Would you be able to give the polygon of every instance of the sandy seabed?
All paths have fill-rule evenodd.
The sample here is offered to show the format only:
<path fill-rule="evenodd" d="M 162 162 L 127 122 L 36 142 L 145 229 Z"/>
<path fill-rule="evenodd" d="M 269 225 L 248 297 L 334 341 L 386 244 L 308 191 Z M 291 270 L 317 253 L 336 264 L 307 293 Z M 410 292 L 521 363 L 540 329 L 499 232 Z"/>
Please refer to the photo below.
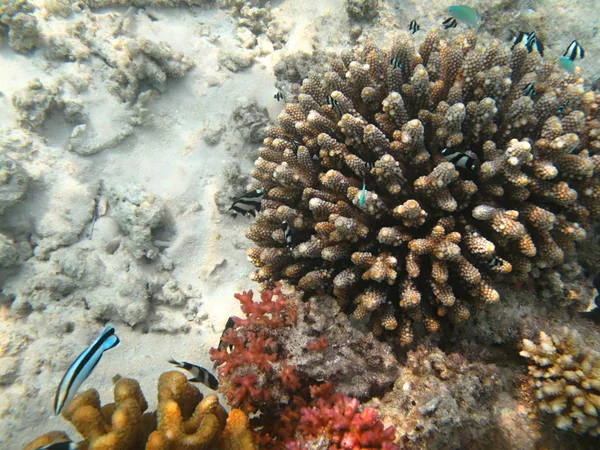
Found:
<path fill-rule="evenodd" d="M 60 428 L 75 437 L 75 431 L 51 410 L 55 389 L 67 367 L 109 321 L 115 326 L 122 345 L 108 352 L 82 388 L 96 387 L 105 402 L 111 399 L 112 378 L 116 375 L 138 378 L 152 409 L 158 374 L 169 369 L 169 356 L 210 367 L 208 349 L 216 345 L 228 316 L 239 313 L 233 293 L 251 288 L 244 233 L 251 220 L 224 214 L 232 198 L 245 190 L 264 126 L 273 122 L 284 105 L 273 98 L 279 88 L 286 96 L 310 67 L 306 62 L 316 52 L 342 49 L 370 36 L 384 45 L 388 36 L 406 30 L 411 19 L 417 19 L 422 31 L 414 37 L 419 43 L 429 28 L 439 27 L 451 2 L 380 1 L 378 16 L 360 23 L 347 15 L 344 0 L 272 1 L 270 10 L 220 7 L 215 3 L 170 7 L 136 6 L 98 7 L 101 3 L 31 0 L 39 32 L 33 52 L 15 53 L 5 36 L 0 44 L 0 155 L 16 161 L 28 188 L 17 200 L 2 197 L 0 205 L 0 304 L 0 447 L 16 449 L 43 432 Z M 589 56 L 579 65 L 591 81 L 598 79 L 600 47 L 596 1 L 495 1 L 469 2 L 483 17 L 482 31 L 508 40 L 507 28 L 540 30 L 549 55 L 560 56 L 572 38 L 584 43 Z M 263 1 L 237 2 L 264 7 Z"/>

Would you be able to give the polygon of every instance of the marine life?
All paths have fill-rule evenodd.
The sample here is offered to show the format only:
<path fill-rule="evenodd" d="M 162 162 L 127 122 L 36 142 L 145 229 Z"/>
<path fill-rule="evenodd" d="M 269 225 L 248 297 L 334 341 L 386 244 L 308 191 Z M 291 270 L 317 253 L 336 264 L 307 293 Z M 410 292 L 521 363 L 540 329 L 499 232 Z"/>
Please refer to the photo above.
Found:
<path fill-rule="evenodd" d="M 295 151 L 297 151 L 299 146 L 302 145 L 301 143 L 293 139 L 294 138 L 287 137 L 286 140 L 291 143 Z"/>
<path fill-rule="evenodd" d="M 187 362 L 179 362 L 171 358 L 168 362 L 193 374 L 193 378 L 188 379 L 188 381 L 195 382 L 199 382 L 203 384 L 213 390 L 217 390 L 219 385 L 217 378 L 213 375 L 206 369 L 200 366 Z"/>
<path fill-rule="evenodd" d="M 573 61 L 576 59 L 583 59 L 585 55 L 585 51 L 583 47 L 574 39 L 569 45 L 562 57 L 567 57 Z"/>
<path fill-rule="evenodd" d="M 280 91 L 278 91 L 274 96 L 274 98 L 278 101 L 282 100 L 284 97 L 283 93 Z"/>
<path fill-rule="evenodd" d="M 420 25 L 413 19 L 411 21 L 409 25 L 409 31 L 411 31 L 413 35 L 414 34 L 418 31 L 420 30 Z"/>
<path fill-rule="evenodd" d="M 562 68 L 570 74 L 573 75 L 575 74 L 575 66 L 574 61 L 564 56 L 559 59 L 559 63 Z"/>
<path fill-rule="evenodd" d="M 58 442 L 39 447 L 35 450 L 76 450 L 79 448 L 79 444 L 75 443 L 71 441 L 64 441 L 62 442 Z"/>
<path fill-rule="evenodd" d="M 56 392 L 54 403 L 54 411 L 57 416 L 63 408 L 75 394 L 80 386 L 91 373 L 98 363 L 106 350 L 116 347 L 120 341 L 115 332 L 115 328 L 108 324 L 101 333 L 91 345 L 81 353 L 68 369 L 62 379 Z"/>
<path fill-rule="evenodd" d="M 445 148 L 440 152 L 446 159 L 451 162 L 456 166 L 467 170 L 474 173 L 477 171 L 478 167 L 477 160 L 471 156 L 466 153 L 458 151 L 454 149 L 450 148 Z"/>
<path fill-rule="evenodd" d="M 397 58 L 391 58 L 390 63 L 394 68 L 395 69 L 402 69 L 403 65 L 403 64 L 399 62 Z"/>
<path fill-rule="evenodd" d="M 360 197 L 359 204 L 360 206 L 364 206 L 365 201 L 365 197 L 366 185 L 364 178 L 363 179 L 363 184 Z"/>
<path fill-rule="evenodd" d="M 457 21 L 454 17 L 450 17 L 446 19 L 445 19 L 442 24 L 444 29 L 455 28 L 457 27 Z"/>
<path fill-rule="evenodd" d="M 292 241 L 292 230 L 286 220 L 282 220 L 282 227 L 286 244 L 287 247 L 290 252 L 293 250 Z"/>
<path fill-rule="evenodd" d="M 333 108 L 339 105 L 339 101 L 335 99 L 330 95 L 328 95 L 326 100 L 328 105 L 332 107 Z"/>
<path fill-rule="evenodd" d="M 558 107 L 556 112 L 558 113 L 556 114 L 562 114 L 564 110 L 567 105 L 567 103 L 564 103 L 562 104 Z"/>
<path fill-rule="evenodd" d="M 479 14 L 472 8 L 464 5 L 455 5 L 448 8 L 448 12 L 451 16 L 457 20 L 465 23 L 474 28 L 478 27 Z"/>
<path fill-rule="evenodd" d="M 527 50 L 530 54 L 533 50 L 537 50 L 539 54 L 543 57 L 544 49 L 543 43 L 539 39 L 534 32 L 529 33 L 521 31 L 515 36 L 515 40 L 513 44 L 512 49 L 514 49 L 517 45 L 522 44 Z"/>
<path fill-rule="evenodd" d="M 523 94 L 530 97 L 534 97 L 536 95 L 536 91 L 534 87 L 534 83 L 528 83 L 527 85 L 522 88 L 522 90 Z"/>
<path fill-rule="evenodd" d="M 263 189 L 256 189 L 245 194 L 234 201 L 232 205 L 228 210 L 229 211 L 234 210 L 233 217 L 237 217 L 237 213 L 244 215 L 249 214 L 255 217 L 258 210 L 258 213 L 261 208 L 261 204 L 264 194 Z"/>
<path fill-rule="evenodd" d="M 222 340 L 223 336 L 227 333 L 228 330 L 233 328 L 235 324 L 233 317 L 229 317 L 227 321 L 223 331 L 221 335 L 221 340 L 219 341 L 218 348 L 221 351 L 227 348 L 231 348 L 231 344 L 226 343 Z"/>

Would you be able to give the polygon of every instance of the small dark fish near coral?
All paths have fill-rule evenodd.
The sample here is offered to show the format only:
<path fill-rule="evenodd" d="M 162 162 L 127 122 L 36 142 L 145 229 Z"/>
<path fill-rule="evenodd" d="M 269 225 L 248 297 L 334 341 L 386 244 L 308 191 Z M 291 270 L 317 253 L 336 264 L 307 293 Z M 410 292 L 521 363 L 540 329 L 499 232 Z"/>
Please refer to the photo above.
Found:
<path fill-rule="evenodd" d="M 39 447 L 34 450 L 76 450 L 80 448 L 78 444 L 71 441 L 66 441 L 62 442 L 58 442 Z"/>
<path fill-rule="evenodd" d="M 490 268 L 492 268 L 503 265 L 503 262 L 498 257 L 494 257 L 487 263 Z"/>
<path fill-rule="evenodd" d="M 330 95 L 329 95 L 326 100 L 328 105 L 332 107 L 333 108 L 339 105 L 339 101 L 335 99 Z"/>
<path fill-rule="evenodd" d="M 297 151 L 299 146 L 302 145 L 301 143 L 291 138 L 287 137 L 285 139 L 292 144 L 294 150 Z"/>
<path fill-rule="evenodd" d="M 225 350 L 226 348 L 231 349 L 232 345 L 224 341 L 223 342 L 223 337 L 228 330 L 233 328 L 235 324 L 233 317 L 229 317 L 227 321 L 224 329 L 221 335 L 221 339 L 219 342 L 218 346 L 218 350 L 221 351 Z"/>
<path fill-rule="evenodd" d="M 278 91 L 274 96 L 274 97 L 277 101 L 281 101 L 284 97 L 283 93 L 280 91 Z"/>
<path fill-rule="evenodd" d="M 393 67 L 395 69 L 401 69 L 403 68 L 403 64 L 398 61 L 397 58 L 391 58 L 390 63 Z"/>
<path fill-rule="evenodd" d="M 120 341 L 115 333 L 115 329 L 111 326 L 107 325 L 102 332 L 90 346 L 80 354 L 67 370 L 60 383 L 57 390 L 54 401 L 54 411 L 57 416 L 63 408 L 71 399 L 85 380 L 89 376 L 100 360 L 104 352 L 109 349 L 116 347 Z"/>
<path fill-rule="evenodd" d="M 455 150 L 451 148 L 444 148 L 441 152 L 445 159 L 452 163 L 456 166 L 467 170 L 473 173 L 476 173 L 478 169 L 478 163 L 476 159 L 466 153 Z"/>
<path fill-rule="evenodd" d="M 515 40 L 513 44 L 512 49 L 514 49 L 517 45 L 522 44 L 527 50 L 530 54 L 535 48 L 543 58 L 544 47 L 542 43 L 538 38 L 534 32 L 529 33 L 521 31 L 515 36 Z"/>
<path fill-rule="evenodd" d="M 576 59 L 583 59 L 585 56 L 585 51 L 583 47 L 575 40 L 573 40 L 564 53 L 562 57 L 566 57 L 572 61 Z"/>
<path fill-rule="evenodd" d="M 528 97 L 533 98 L 537 93 L 534 87 L 534 83 L 528 83 L 527 85 L 522 88 L 522 91 L 525 96 L 530 96 Z"/>
<path fill-rule="evenodd" d="M 567 105 L 567 103 L 563 103 L 565 104 L 561 104 L 557 109 L 556 113 L 559 114 L 563 114 L 563 112 L 565 108 Z"/>
<path fill-rule="evenodd" d="M 237 217 L 237 213 L 244 215 L 250 214 L 255 218 L 257 211 L 260 211 L 262 199 L 264 195 L 264 189 L 256 189 L 251 191 L 236 199 L 228 211 L 234 211 L 233 214 L 234 218 Z"/>
<path fill-rule="evenodd" d="M 451 17 L 450 17 L 446 19 L 445 19 L 442 24 L 444 29 L 455 28 L 457 27 L 457 22 L 455 18 Z"/>
<path fill-rule="evenodd" d="M 217 390 L 219 385 L 217 378 L 213 375 L 206 369 L 197 365 L 186 362 L 179 362 L 171 358 L 168 362 L 178 367 L 190 372 L 193 376 L 193 378 L 187 380 L 193 382 L 199 382 L 203 384 L 213 390 Z"/>
<path fill-rule="evenodd" d="M 409 25 L 409 31 L 411 31 L 413 35 L 414 34 L 418 31 L 420 30 L 420 26 L 415 20 L 411 20 L 411 21 Z"/>
<path fill-rule="evenodd" d="M 286 245 L 289 251 L 292 252 L 293 248 L 292 243 L 292 229 L 287 222 L 287 221 L 283 220 L 281 225 L 283 230 L 286 243 Z"/>

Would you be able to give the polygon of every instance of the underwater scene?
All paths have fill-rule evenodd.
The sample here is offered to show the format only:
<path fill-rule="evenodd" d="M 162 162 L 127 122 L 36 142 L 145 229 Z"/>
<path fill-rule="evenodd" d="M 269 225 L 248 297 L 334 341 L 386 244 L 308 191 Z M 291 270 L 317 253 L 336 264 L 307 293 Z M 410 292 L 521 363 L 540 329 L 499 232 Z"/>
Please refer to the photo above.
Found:
<path fill-rule="evenodd" d="M 572 450 L 600 448 L 600 197 L 600 0 L 589 0 L 313 0 L 0 0 L 0 450 Z"/>

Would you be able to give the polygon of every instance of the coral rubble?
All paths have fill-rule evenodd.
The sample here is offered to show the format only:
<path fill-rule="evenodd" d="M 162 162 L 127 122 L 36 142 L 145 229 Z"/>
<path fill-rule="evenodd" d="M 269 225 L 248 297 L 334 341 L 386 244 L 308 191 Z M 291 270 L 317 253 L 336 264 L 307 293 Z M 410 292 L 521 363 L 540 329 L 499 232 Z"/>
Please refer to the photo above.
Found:
<path fill-rule="evenodd" d="M 253 434 L 250 430 L 247 415 L 239 410 L 232 410 L 228 415 L 214 394 L 204 397 L 197 388 L 188 382 L 185 375 L 175 370 L 161 374 L 158 384 L 158 406 L 156 412 L 145 412 L 148 406 L 137 380 L 120 378 L 114 385 L 114 402 L 101 407 L 98 392 L 92 389 L 79 394 L 68 404 L 63 413 L 64 417 L 71 422 L 84 439 L 81 446 L 90 450 L 113 449 L 131 449 L 164 450 L 180 448 L 198 450 L 219 448 L 223 450 L 256 450 Z M 52 432 L 38 438 L 25 447 L 25 450 L 32 450 L 51 443 L 68 441 L 67 435 L 60 432 Z"/>
<path fill-rule="evenodd" d="M 600 353 L 584 345 L 577 330 L 564 327 L 559 333 L 549 335 L 542 331 L 539 335 L 539 344 L 527 339 L 522 340 L 523 350 L 519 353 L 533 363 L 529 366 L 530 384 L 534 391 L 540 410 L 556 416 L 555 424 L 558 429 L 569 430 L 594 436 L 600 435 L 600 424 L 598 418 L 600 411 Z"/>
<path fill-rule="evenodd" d="M 559 282 L 568 271 L 569 283 L 583 286 L 574 304 L 588 304 L 596 292 L 580 267 L 574 249 L 585 239 L 600 211 L 600 191 L 597 172 L 600 125 L 597 93 L 585 91 L 582 80 L 563 74 L 554 64 L 542 62 L 540 55 L 471 33 L 442 41 L 433 29 L 417 50 L 411 40 L 402 34 L 389 49 L 381 49 L 370 41 L 329 61 L 330 70 L 323 74 L 312 73 L 304 81 L 296 102 L 286 104 L 275 127 L 269 128 L 252 175 L 266 193 L 262 211 L 246 234 L 257 246 L 248 251 L 249 258 L 258 268 L 252 278 L 269 286 L 273 280 L 287 279 L 306 292 L 329 293 L 356 319 L 369 319 L 374 334 L 394 337 L 402 346 L 411 343 L 417 330 L 439 331 L 445 317 L 453 325 L 465 321 L 476 307 L 501 300 L 495 284 L 503 280 L 523 282 L 556 278 L 560 288 L 553 291 L 560 302 L 569 296 L 569 287 Z M 291 226 L 293 250 L 288 253 L 281 224 L 284 220 Z M 525 94 L 531 83 L 536 93 Z"/>

